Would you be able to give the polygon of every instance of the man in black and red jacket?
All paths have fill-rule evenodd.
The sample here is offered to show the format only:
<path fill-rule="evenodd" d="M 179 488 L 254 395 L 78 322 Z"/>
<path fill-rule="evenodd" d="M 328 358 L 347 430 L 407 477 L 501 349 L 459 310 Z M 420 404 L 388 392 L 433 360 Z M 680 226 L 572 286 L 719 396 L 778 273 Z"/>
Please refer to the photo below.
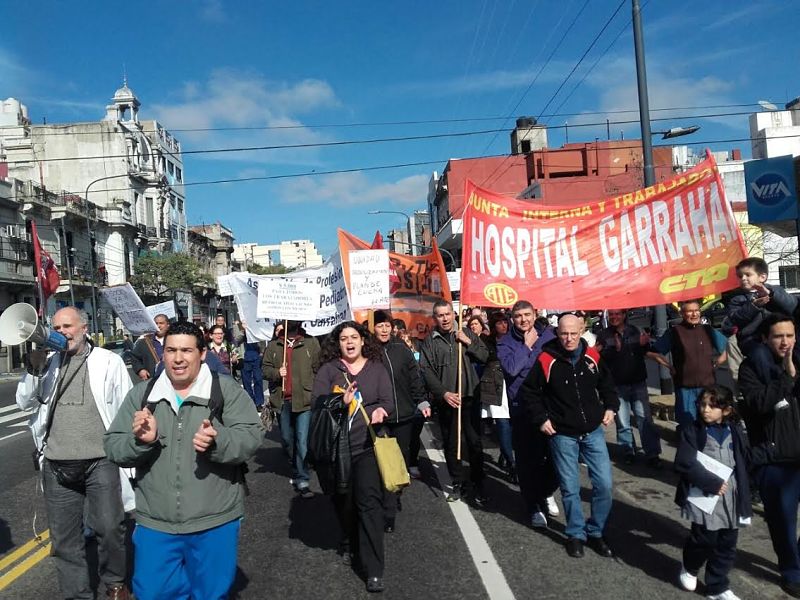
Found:
<path fill-rule="evenodd" d="M 557 338 L 544 345 L 542 353 L 521 388 L 519 399 L 532 423 L 549 437 L 551 454 L 557 471 L 567 521 L 565 532 L 567 536 L 566 548 L 569 555 L 576 558 L 583 557 L 583 544 L 588 543 L 600 556 L 611 557 L 613 553 L 603 538 L 604 529 L 612 504 L 612 483 L 611 466 L 603 429 L 612 423 L 619 404 L 612 375 L 594 348 L 589 348 L 581 338 L 584 327 L 583 319 L 572 314 L 561 315 L 558 323 Z M 592 485 L 591 516 L 586 522 L 581 506 L 579 460 L 586 463 Z"/>

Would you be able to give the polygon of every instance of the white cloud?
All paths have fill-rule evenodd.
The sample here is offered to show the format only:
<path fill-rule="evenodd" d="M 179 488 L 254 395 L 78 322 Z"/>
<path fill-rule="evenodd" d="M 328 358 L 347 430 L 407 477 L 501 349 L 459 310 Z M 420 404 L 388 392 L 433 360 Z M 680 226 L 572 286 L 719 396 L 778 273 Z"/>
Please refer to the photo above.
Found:
<path fill-rule="evenodd" d="M 298 117 L 308 112 L 340 106 L 335 93 L 327 82 L 311 79 L 292 82 L 268 80 L 259 74 L 247 73 L 229 69 L 216 69 L 205 82 L 191 81 L 183 82 L 176 94 L 177 101 L 153 105 L 151 110 L 162 124 L 187 144 L 185 148 L 229 148 L 316 143 L 329 140 L 327 136 L 305 126 Z M 318 164 L 318 149 L 292 149 L 284 150 L 206 154 L 197 156 L 209 159 L 295 164 Z M 193 131 L 175 131 L 184 129 Z"/>
<path fill-rule="evenodd" d="M 499 70 L 431 81 L 420 81 L 401 83 L 397 84 L 391 88 L 398 93 L 423 93 L 430 96 L 444 96 L 468 93 L 485 93 L 506 90 L 517 90 L 521 92 L 535 79 L 537 84 L 551 83 L 563 79 L 565 62 L 561 64 L 553 60 L 537 79 L 537 73 L 541 67 L 537 65 L 533 68 L 522 70 Z"/>
<path fill-rule="evenodd" d="M 369 208 L 379 208 L 411 206 L 419 206 L 425 203 L 427 192 L 429 176 L 423 174 L 409 176 L 396 181 L 383 183 L 371 181 L 364 173 L 356 172 L 327 175 L 316 177 L 305 177 L 290 181 L 284 184 L 280 195 L 285 202 L 310 204 L 320 202 L 336 206 L 364 206 L 365 210 Z"/>
<path fill-rule="evenodd" d="M 228 20 L 228 15 L 225 11 L 221 0 L 202 0 L 199 14 L 202 19 L 214 23 L 224 22 Z"/>

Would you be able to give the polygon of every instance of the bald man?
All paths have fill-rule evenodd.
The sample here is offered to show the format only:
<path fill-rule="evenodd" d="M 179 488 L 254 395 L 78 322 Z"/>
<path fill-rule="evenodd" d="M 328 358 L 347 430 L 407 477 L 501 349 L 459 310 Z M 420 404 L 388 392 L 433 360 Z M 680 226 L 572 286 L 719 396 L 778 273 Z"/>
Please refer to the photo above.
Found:
<path fill-rule="evenodd" d="M 130 597 L 126 587 L 125 511 L 134 509 L 133 494 L 126 474 L 120 476 L 120 470 L 106 458 L 102 440 L 132 384 L 122 357 L 112 352 L 92 346 L 87 337 L 87 314 L 72 307 L 56 311 L 51 326 L 68 339 L 67 351 L 47 354 L 36 351 L 43 361 L 27 360 L 28 364 L 39 362 L 43 364 L 29 366 L 17 388 L 16 401 L 21 410 L 33 410 L 30 426 L 36 446 L 38 463 L 41 468 L 53 552 L 61 593 L 64 598 L 89 599 L 94 598 L 86 557 L 83 527 L 88 525 L 95 531 L 98 543 L 100 579 L 105 585 L 107 598 L 126 600 Z M 87 517 L 84 523 L 84 505 Z"/>
<path fill-rule="evenodd" d="M 588 347 L 586 341 L 581 338 L 584 327 L 583 319 L 573 314 L 565 314 L 558 319 L 557 338 L 545 344 L 537 361 L 520 389 L 519 399 L 532 426 L 548 436 L 551 455 L 558 474 L 560 488 L 567 521 L 565 532 L 567 536 L 566 549 L 570 557 L 579 558 L 584 555 L 583 545 L 587 544 L 602 557 L 613 557 L 612 552 L 603 537 L 605 526 L 612 504 L 612 483 L 611 466 L 603 429 L 613 423 L 619 404 L 612 375 L 608 367 L 602 362 L 596 349 Z M 579 459 L 586 463 L 592 485 L 591 506 L 591 517 L 585 521 L 581 505 Z"/>

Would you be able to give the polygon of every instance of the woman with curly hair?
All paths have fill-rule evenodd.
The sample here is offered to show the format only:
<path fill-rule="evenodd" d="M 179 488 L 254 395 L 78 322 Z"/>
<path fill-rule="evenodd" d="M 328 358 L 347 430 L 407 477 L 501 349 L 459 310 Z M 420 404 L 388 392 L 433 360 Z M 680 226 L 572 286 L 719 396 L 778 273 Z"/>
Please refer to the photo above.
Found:
<path fill-rule="evenodd" d="M 378 425 L 388 417 L 393 405 L 391 378 L 381 360 L 380 343 L 361 325 L 350 320 L 337 326 L 326 341 L 320 357 L 321 366 L 316 376 L 312 393 L 312 405 L 318 397 L 343 389 L 343 402 L 348 407 L 349 421 L 349 442 L 351 458 L 350 478 L 344 493 L 334 494 L 334 503 L 343 532 L 342 553 L 346 563 L 358 558 L 365 576 L 367 592 L 383 592 L 384 550 L 383 487 L 374 452 L 373 443 L 359 406 L 363 406 L 373 426 Z"/>

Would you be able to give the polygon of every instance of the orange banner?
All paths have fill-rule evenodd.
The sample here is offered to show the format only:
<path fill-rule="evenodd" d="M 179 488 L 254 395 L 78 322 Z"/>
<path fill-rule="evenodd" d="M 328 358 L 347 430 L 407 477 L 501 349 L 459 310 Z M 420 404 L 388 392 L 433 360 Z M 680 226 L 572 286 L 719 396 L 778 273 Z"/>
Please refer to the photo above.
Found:
<path fill-rule="evenodd" d="M 522 298 L 541 308 L 593 310 L 645 306 L 701 297 L 735 288 L 738 284 L 734 266 L 747 254 L 712 155 L 708 158 L 690 170 L 643 190 L 573 206 L 554 206 L 537 199 L 526 201 L 509 199 L 480 188 L 467 180 L 465 198 L 469 199 L 463 218 L 463 241 L 461 302 L 466 305 L 507 307 Z"/>
<path fill-rule="evenodd" d="M 400 280 L 399 286 L 390 296 L 392 317 L 403 319 L 412 337 L 424 338 L 433 327 L 432 308 L 434 302 L 440 299 L 452 300 L 441 254 L 434 239 L 431 253 L 418 256 L 412 256 L 389 252 L 390 265 L 396 272 Z M 344 273 L 349 293 L 349 252 L 356 250 L 367 250 L 371 248 L 370 244 L 343 230 L 338 228 L 339 246 Z M 354 311 L 354 318 L 358 323 L 368 320 L 368 311 Z"/>

